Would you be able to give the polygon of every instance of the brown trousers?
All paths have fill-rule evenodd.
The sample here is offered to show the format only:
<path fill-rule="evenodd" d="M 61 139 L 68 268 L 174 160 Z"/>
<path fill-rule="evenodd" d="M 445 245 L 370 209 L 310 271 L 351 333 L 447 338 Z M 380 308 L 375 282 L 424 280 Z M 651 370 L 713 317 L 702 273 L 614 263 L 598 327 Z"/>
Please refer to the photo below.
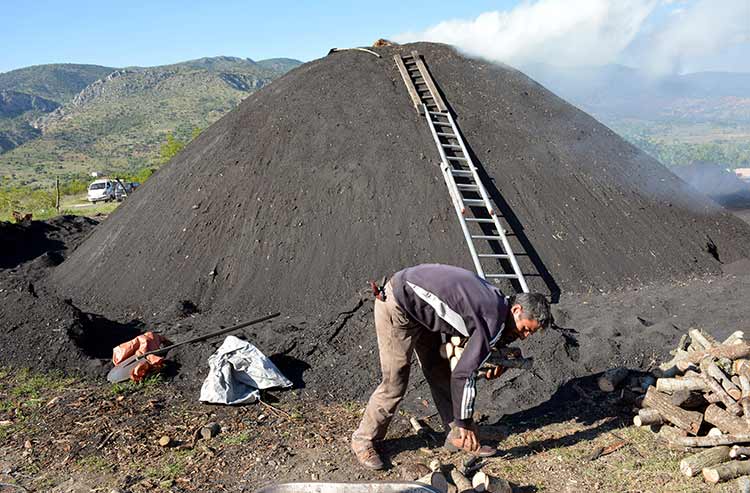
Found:
<path fill-rule="evenodd" d="M 353 440 L 373 441 L 383 439 L 390 423 L 407 389 L 412 354 L 415 352 L 431 391 L 436 407 L 446 429 L 453 420 L 453 414 L 450 389 L 451 372 L 448 360 L 441 358 L 439 354 L 441 336 L 409 318 L 396 302 L 390 281 L 385 287 L 386 301 L 376 300 L 374 310 L 375 323 L 382 374 L 382 381 L 369 399 L 361 423 L 353 435 Z"/>

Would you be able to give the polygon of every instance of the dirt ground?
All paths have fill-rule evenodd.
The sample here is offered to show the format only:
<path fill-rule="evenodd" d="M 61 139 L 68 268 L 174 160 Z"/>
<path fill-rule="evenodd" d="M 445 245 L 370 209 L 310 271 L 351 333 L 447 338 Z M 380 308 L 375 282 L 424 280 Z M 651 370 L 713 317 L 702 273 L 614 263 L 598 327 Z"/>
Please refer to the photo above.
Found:
<path fill-rule="evenodd" d="M 406 413 L 396 419 L 383 448 L 392 468 L 383 472 L 371 472 L 357 467 L 346 443 L 363 409 L 358 402 L 325 405 L 283 394 L 281 402 L 233 407 L 206 406 L 157 378 L 142 384 L 104 385 L 48 374 L 6 369 L 0 371 L 0 492 L 24 491 L 70 493 L 123 491 L 134 493 L 160 491 L 189 492 L 251 492 L 265 485 L 288 481 L 338 481 L 399 480 L 407 465 L 438 459 L 445 467 L 460 466 L 467 456 L 449 454 L 438 447 L 440 436 L 425 440 L 418 438 L 408 425 Z M 510 480 L 516 493 L 543 491 L 566 492 L 592 491 L 645 492 L 735 491 L 732 484 L 710 488 L 700 479 L 680 476 L 677 462 L 686 454 L 658 445 L 650 431 L 631 426 L 631 406 L 614 394 L 600 393 L 591 377 L 570 382 L 548 404 L 504 417 L 499 423 L 483 423 L 482 432 L 499 450 L 499 456 L 487 460 L 482 470 Z M 197 429 L 212 421 L 222 426 L 217 437 L 194 440 Z M 594 460 L 596 450 L 608 446 L 617 450 Z M 162 448 L 157 441 L 166 435 L 174 444 Z M 275 397 L 267 394 L 264 398 L 271 403 Z"/>

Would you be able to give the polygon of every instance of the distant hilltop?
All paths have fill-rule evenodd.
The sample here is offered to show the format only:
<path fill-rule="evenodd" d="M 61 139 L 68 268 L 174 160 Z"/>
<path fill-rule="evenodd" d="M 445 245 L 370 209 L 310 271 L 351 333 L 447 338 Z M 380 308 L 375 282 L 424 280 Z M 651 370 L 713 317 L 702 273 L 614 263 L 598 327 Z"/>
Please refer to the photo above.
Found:
<path fill-rule="evenodd" d="M 150 165 L 169 132 L 187 138 L 195 128 L 205 128 L 237 105 L 243 98 L 300 64 L 296 59 L 278 58 L 256 61 L 249 58 L 220 56 L 202 58 L 163 66 L 118 68 L 93 65 L 59 64 L 32 66 L 0 74 L 0 175 L 12 182 L 27 184 L 43 181 L 48 170 L 76 175 L 95 169 L 122 171 Z"/>

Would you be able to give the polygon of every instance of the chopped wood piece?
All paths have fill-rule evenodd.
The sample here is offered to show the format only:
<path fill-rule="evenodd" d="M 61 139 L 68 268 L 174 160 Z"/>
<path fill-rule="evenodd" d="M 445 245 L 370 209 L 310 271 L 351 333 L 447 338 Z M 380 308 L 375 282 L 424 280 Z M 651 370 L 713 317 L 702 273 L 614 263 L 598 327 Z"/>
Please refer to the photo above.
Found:
<path fill-rule="evenodd" d="M 711 447 L 723 445 L 745 444 L 750 443 L 750 435 L 725 435 L 715 436 L 695 437 L 679 436 L 670 433 L 664 434 L 660 431 L 661 438 L 665 441 L 674 446 L 685 447 Z"/>
<path fill-rule="evenodd" d="M 472 480 L 472 484 L 476 492 L 482 492 L 486 491 L 492 493 L 511 493 L 512 489 L 510 485 L 506 480 L 492 476 L 480 471 L 475 474 Z"/>
<path fill-rule="evenodd" d="M 678 348 L 673 358 L 667 362 L 663 363 L 653 370 L 654 375 L 659 378 L 670 378 L 682 372 L 678 367 L 678 362 L 685 360 L 690 354 L 686 351 Z"/>
<path fill-rule="evenodd" d="M 723 433 L 732 434 L 750 434 L 750 428 L 744 419 L 734 416 L 721 408 L 716 404 L 710 404 L 706 409 L 704 413 L 704 420 L 720 429 Z"/>
<path fill-rule="evenodd" d="M 464 350 L 464 348 L 460 347 L 455 347 L 453 351 L 454 356 L 458 359 L 460 359 L 462 354 Z"/>
<path fill-rule="evenodd" d="M 721 345 L 728 345 L 742 343 L 744 336 L 744 332 L 741 330 L 739 330 L 734 332 L 723 341 Z"/>
<path fill-rule="evenodd" d="M 664 421 L 661 415 L 658 410 L 646 408 L 639 410 L 638 414 L 633 419 L 634 425 L 641 427 L 641 426 L 658 425 L 663 423 Z"/>
<path fill-rule="evenodd" d="M 718 446 L 700 452 L 691 456 L 687 457 L 680 462 L 680 471 L 688 477 L 692 477 L 700 473 L 703 468 L 714 466 L 725 462 L 730 459 L 730 446 Z"/>
<path fill-rule="evenodd" d="M 605 392 L 613 392 L 624 379 L 628 377 L 629 369 L 622 367 L 618 367 L 606 371 L 598 378 L 597 382 L 600 389 Z"/>
<path fill-rule="evenodd" d="M 724 434 L 723 433 L 720 429 L 716 427 L 712 427 L 707 434 L 707 436 L 713 437 L 714 436 L 721 436 Z"/>
<path fill-rule="evenodd" d="M 450 367 L 451 371 L 453 371 L 458 363 L 458 358 L 457 358 L 454 356 L 452 356 L 449 361 L 450 361 Z"/>
<path fill-rule="evenodd" d="M 663 419 L 686 431 L 696 435 L 703 420 L 703 415 L 698 412 L 684 410 L 671 404 L 669 397 L 664 394 L 657 391 L 655 387 L 650 387 L 645 396 L 643 402 L 644 407 L 655 409 L 659 412 Z"/>
<path fill-rule="evenodd" d="M 737 458 L 741 456 L 750 456 L 750 447 L 746 447 L 735 445 L 731 449 L 729 455 L 731 459 Z"/>
<path fill-rule="evenodd" d="M 688 355 L 686 360 L 692 363 L 699 363 L 704 358 L 708 356 L 718 358 L 727 358 L 731 360 L 750 357 L 750 345 L 744 342 L 741 344 L 722 345 L 703 351 L 697 351 Z"/>
<path fill-rule="evenodd" d="M 212 438 L 216 436 L 220 433 L 221 429 L 220 424 L 212 422 L 201 428 L 200 432 L 202 439 L 208 439 Z"/>
<path fill-rule="evenodd" d="M 715 403 L 720 402 L 720 401 L 719 397 L 715 394 L 711 393 L 706 393 L 708 394 L 704 394 L 704 399 L 709 403 Z"/>
<path fill-rule="evenodd" d="M 460 336 L 452 336 L 450 339 L 451 344 L 455 347 L 461 346 L 462 340 Z"/>
<path fill-rule="evenodd" d="M 750 379 L 744 374 L 739 375 L 739 380 L 742 393 L 740 403 L 743 410 L 743 415 L 746 422 L 750 426 Z"/>
<path fill-rule="evenodd" d="M 668 393 L 672 393 L 680 391 L 685 391 L 702 390 L 706 388 L 705 382 L 699 377 L 690 377 L 688 378 L 660 378 L 656 380 L 656 389 L 662 392 Z"/>
<path fill-rule="evenodd" d="M 158 442 L 161 447 L 168 447 L 172 444 L 172 440 L 170 436 L 165 435 L 160 438 Z"/>
<path fill-rule="evenodd" d="M 746 359 L 738 359 L 733 361 L 732 368 L 732 373 L 735 375 L 739 375 L 743 374 L 748 375 L 750 374 L 750 359 Z"/>
<path fill-rule="evenodd" d="M 471 483 L 458 469 L 455 468 L 450 471 L 450 476 L 457 488 L 458 493 L 470 492 L 474 489 Z"/>
<path fill-rule="evenodd" d="M 690 336 L 692 343 L 695 347 L 696 345 L 698 350 L 707 350 L 719 344 L 709 336 L 707 336 L 700 331 L 696 329 L 688 330 L 688 335 Z"/>
<path fill-rule="evenodd" d="M 725 406 L 727 410 L 732 414 L 737 415 L 741 414 L 742 410 L 741 408 L 715 379 L 710 376 L 708 369 L 713 365 L 710 360 L 707 358 L 701 362 L 701 368 L 703 371 L 701 375 L 708 387 L 719 399 Z"/>
<path fill-rule="evenodd" d="M 428 485 L 432 487 L 438 491 L 442 493 L 446 493 L 448 490 L 448 483 L 446 477 L 440 472 L 431 472 L 420 478 L 416 480 L 417 482 Z"/>
<path fill-rule="evenodd" d="M 720 383 L 724 389 L 735 401 L 741 399 L 741 391 L 717 365 L 709 361 L 701 361 L 701 370 L 705 372 Z"/>
<path fill-rule="evenodd" d="M 734 461 L 729 463 L 703 469 L 703 475 L 705 480 L 710 483 L 714 484 L 736 478 L 745 475 L 750 474 L 750 461 Z"/>
<path fill-rule="evenodd" d="M 450 359 L 450 358 L 453 354 L 453 349 L 454 347 L 452 343 L 448 342 L 446 343 L 441 345 L 439 351 L 441 358 L 446 359 Z"/>

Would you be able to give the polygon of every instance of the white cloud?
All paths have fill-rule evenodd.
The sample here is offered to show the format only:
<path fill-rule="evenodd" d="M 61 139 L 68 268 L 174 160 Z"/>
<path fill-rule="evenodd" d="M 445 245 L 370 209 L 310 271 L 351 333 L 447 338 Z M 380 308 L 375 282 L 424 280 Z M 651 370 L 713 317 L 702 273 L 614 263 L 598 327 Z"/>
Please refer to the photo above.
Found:
<path fill-rule="evenodd" d="M 446 20 L 422 32 L 401 34 L 394 39 L 402 42 L 422 40 L 452 44 L 469 54 L 494 61 L 517 65 L 539 62 L 562 66 L 596 65 L 621 62 L 626 58 L 657 74 L 690 69 L 690 58 L 714 54 L 732 45 L 750 41 L 750 0 L 697 0 L 688 2 L 679 0 L 535 0 L 523 2 L 511 10 L 486 12 L 473 19 Z M 657 15 L 665 10 L 668 15 Z"/>
<path fill-rule="evenodd" d="M 455 45 L 470 54 L 509 64 L 521 64 L 527 62 L 543 62 L 559 65 L 592 65 L 612 62 L 638 33 L 644 21 L 658 4 L 658 0 L 540 0 L 535 2 L 524 2 L 509 11 L 496 11 L 484 13 L 473 20 L 451 20 L 443 22 L 420 33 L 409 33 L 395 37 L 401 41 L 424 40 L 442 42 Z"/>
<path fill-rule="evenodd" d="M 717 53 L 730 46 L 750 42 L 750 0 L 723 0 L 719 2 L 712 0 L 699 0 L 676 15 L 669 18 L 664 26 L 655 33 L 648 43 L 651 49 L 643 52 L 643 66 L 656 74 L 670 73 L 691 70 L 691 60 L 697 58 Z"/>

